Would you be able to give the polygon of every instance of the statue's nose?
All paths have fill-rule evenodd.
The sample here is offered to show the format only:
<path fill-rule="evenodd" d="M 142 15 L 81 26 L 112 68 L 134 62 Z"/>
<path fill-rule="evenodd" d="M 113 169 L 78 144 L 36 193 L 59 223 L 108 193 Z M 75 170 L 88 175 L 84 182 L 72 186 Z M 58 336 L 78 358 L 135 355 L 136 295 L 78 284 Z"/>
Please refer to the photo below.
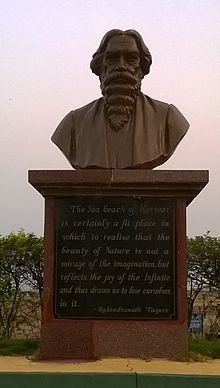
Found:
<path fill-rule="evenodd" d="M 122 55 L 118 58 L 118 62 L 116 67 L 118 71 L 126 71 L 127 69 L 124 56 Z"/>

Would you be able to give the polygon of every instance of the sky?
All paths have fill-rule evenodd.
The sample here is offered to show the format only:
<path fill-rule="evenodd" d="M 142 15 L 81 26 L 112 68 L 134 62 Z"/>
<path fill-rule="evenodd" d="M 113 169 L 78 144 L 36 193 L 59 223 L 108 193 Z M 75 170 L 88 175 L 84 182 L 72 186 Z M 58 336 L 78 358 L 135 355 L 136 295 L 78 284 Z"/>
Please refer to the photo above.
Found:
<path fill-rule="evenodd" d="M 72 169 L 68 162 L 56 146 L 51 142 L 50 137 L 61 120 L 68 112 L 84 105 L 95 99 L 100 97 L 99 80 L 90 70 L 89 63 L 103 36 L 109 29 L 116 28 L 124 30 L 132 28 L 140 32 L 153 57 L 153 62 L 150 73 L 143 81 L 141 90 L 152 98 L 174 104 L 184 115 L 190 123 L 189 131 L 171 158 L 158 169 L 172 170 L 209 170 L 210 182 L 194 200 L 187 209 L 187 234 L 191 237 L 204 234 L 209 230 L 213 236 L 220 236 L 220 63 L 220 1 L 208 0 L 141 0 L 137 1 L 79 0 L 14 0 L 8 1 L 0 0 L 0 40 L 1 46 L 0 77 L 1 81 L 0 96 L 0 174 L 1 178 L 0 199 L 0 234 L 4 235 L 22 228 L 27 232 L 43 235 L 44 217 L 44 199 L 27 181 L 27 170 Z"/>

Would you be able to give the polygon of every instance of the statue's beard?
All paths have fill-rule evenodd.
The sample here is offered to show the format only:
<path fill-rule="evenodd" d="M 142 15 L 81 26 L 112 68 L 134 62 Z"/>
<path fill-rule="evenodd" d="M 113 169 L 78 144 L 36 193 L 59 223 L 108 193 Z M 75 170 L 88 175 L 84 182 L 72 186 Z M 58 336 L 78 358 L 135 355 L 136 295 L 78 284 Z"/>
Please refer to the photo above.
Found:
<path fill-rule="evenodd" d="M 101 77 L 101 89 L 104 99 L 107 119 L 112 130 L 117 132 L 121 130 L 128 121 L 134 109 L 137 95 L 140 93 L 141 83 L 141 76 L 135 76 L 128 72 L 116 72 L 115 72 L 106 77 L 105 76 Z"/>

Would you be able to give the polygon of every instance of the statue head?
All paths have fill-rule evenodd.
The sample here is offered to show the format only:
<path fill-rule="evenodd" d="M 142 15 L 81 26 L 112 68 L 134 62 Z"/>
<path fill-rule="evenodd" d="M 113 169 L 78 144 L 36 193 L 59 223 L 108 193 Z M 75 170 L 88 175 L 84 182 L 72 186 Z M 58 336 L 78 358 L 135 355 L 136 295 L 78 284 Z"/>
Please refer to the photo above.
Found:
<path fill-rule="evenodd" d="M 149 73 L 152 60 L 151 54 L 145 45 L 140 34 L 134 30 L 130 30 L 124 31 L 115 29 L 106 33 L 102 40 L 98 49 L 93 56 L 90 66 L 92 71 L 99 76 L 101 84 L 101 89 L 105 103 L 107 117 L 110 126 L 113 130 L 118 131 L 126 124 L 134 108 L 136 98 L 140 91 L 142 78 Z"/>
<path fill-rule="evenodd" d="M 103 58 L 108 45 L 110 39 L 121 36 L 124 37 L 129 37 L 133 39 L 136 43 L 138 49 L 139 55 L 142 74 L 142 78 L 150 72 L 150 67 L 152 63 L 152 57 L 140 34 L 136 31 L 131 29 L 124 31 L 118 29 L 114 29 L 107 32 L 102 39 L 99 47 L 93 55 L 90 65 L 92 72 L 99 76 L 101 75 L 103 64 Z"/>

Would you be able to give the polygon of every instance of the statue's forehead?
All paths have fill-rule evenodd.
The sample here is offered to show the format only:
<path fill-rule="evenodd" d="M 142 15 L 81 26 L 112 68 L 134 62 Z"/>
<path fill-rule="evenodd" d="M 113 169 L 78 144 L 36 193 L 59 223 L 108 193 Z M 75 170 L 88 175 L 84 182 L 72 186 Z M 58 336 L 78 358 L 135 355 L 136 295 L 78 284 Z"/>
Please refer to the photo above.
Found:
<path fill-rule="evenodd" d="M 122 35 L 118 35 L 111 38 L 110 39 L 107 46 L 106 51 L 107 52 L 118 51 L 135 52 L 139 52 L 138 49 L 135 39 L 129 36 Z"/>

